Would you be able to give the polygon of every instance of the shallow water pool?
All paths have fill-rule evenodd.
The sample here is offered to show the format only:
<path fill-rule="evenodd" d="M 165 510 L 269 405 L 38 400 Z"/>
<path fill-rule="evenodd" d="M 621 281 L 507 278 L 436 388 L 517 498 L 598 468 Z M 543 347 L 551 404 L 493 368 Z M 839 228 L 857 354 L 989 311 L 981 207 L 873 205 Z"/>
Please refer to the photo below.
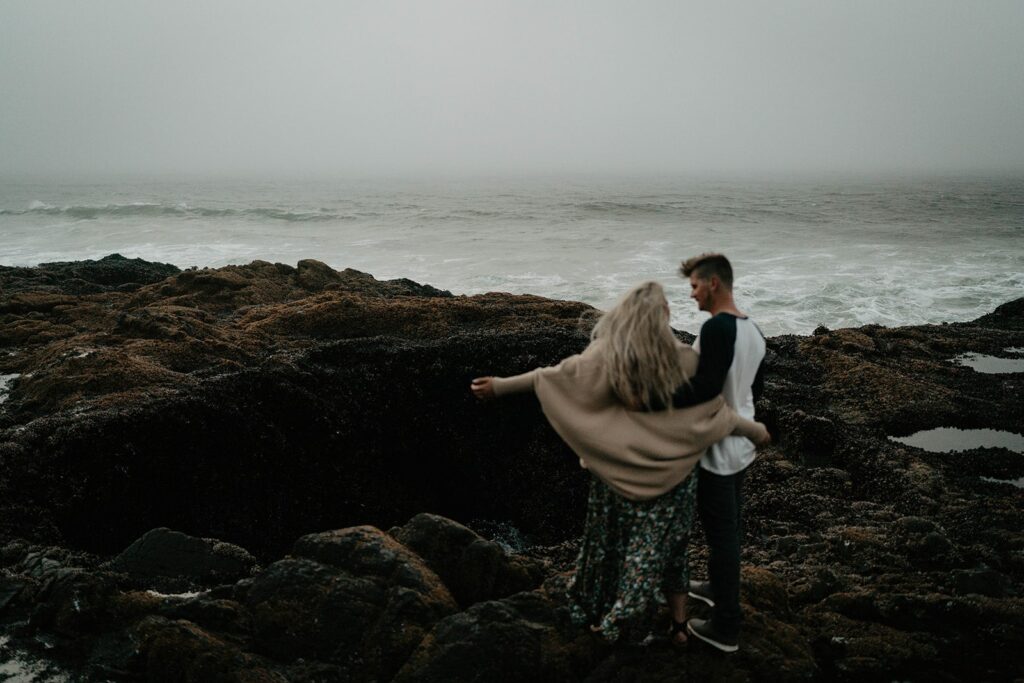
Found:
<path fill-rule="evenodd" d="M 976 353 L 965 353 L 952 358 L 953 362 L 971 368 L 977 372 L 988 374 L 1000 374 L 1024 372 L 1024 358 L 1006 358 Z"/>
<path fill-rule="evenodd" d="M 1024 454 L 1024 435 L 996 429 L 961 429 L 949 427 L 941 427 L 922 431 L 903 437 L 890 437 L 891 440 L 928 451 L 941 453 L 989 447 L 999 447 Z"/>

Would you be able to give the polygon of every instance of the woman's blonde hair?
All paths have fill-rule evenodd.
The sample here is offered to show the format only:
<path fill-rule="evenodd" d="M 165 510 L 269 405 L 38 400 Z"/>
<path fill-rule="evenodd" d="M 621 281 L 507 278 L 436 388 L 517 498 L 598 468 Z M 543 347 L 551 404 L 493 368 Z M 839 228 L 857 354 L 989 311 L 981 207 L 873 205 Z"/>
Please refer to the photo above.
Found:
<path fill-rule="evenodd" d="M 614 307 L 602 315 L 591 332 L 591 341 L 605 340 L 604 358 L 611 387 L 622 402 L 630 407 L 671 408 L 671 398 L 675 390 L 687 379 L 682 365 L 675 338 L 669 326 L 668 304 L 662 286 L 650 280 L 637 286 L 625 294 Z"/>

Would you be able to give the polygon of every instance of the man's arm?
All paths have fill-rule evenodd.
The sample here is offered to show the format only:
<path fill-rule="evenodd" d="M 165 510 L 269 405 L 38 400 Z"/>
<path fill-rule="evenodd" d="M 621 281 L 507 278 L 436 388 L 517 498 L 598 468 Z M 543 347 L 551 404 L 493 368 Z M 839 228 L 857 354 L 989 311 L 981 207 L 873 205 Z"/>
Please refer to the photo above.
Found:
<path fill-rule="evenodd" d="M 730 315 L 717 315 L 704 323 L 700 332 L 700 352 L 697 370 L 688 383 L 680 386 L 673 395 L 672 403 L 675 408 L 683 408 L 708 401 L 721 393 L 729 370 L 733 362 L 736 336 L 736 319 Z"/>
<path fill-rule="evenodd" d="M 764 378 L 765 362 L 763 357 L 758 367 L 752 386 L 752 394 L 755 405 L 763 394 L 764 382 Z"/>

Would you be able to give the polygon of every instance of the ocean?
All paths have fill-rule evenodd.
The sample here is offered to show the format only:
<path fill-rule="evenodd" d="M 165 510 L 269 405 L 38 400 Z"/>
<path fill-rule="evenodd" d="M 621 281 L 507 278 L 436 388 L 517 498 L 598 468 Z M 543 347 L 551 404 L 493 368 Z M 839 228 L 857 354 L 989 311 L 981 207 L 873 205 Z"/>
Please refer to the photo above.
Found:
<path fill-rule="evenodd" d="M 736 303 L 758 322 L 765 334 L 808 333 L 818 326 L 897 325 L 970 320 L 1024 293 L 1024 176 L 725 179 L 666 177 L 519 176 L 503 177 L 287 181 L 162 179 L 73 182 L 7 180 L 0 182 L 0 265 L 32 266 L 43 262 L 94 259 L 113 253 L 188 267 L 216 267 L 259 259 L 290 264 L 313 257 L 337 269 L 354 268 L 384 279 L 404 277 L 462 294 L 501 291 L 583 301 L 604 308 L 635 283 L 652 278 L 667 286 L 675 327 L 696 332 L 705 317 L 688 298 L 689 284 L 675 274 L 681 259 L 706 251 L 723 251 L 734 263 Z"/>

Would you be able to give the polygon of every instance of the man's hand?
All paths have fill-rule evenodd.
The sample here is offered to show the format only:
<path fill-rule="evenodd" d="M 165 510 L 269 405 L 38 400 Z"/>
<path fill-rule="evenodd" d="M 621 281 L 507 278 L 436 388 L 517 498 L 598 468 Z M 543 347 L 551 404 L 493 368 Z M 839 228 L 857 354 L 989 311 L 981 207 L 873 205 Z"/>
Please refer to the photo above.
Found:
<path fill-rule="evenodd" d="M 760 422 L 754 422 L 759 428 L 757 437 L 753 439 L 755 446 L 759 447 L 768 446 L 771 442 L 771 436 L 764 424 Z"/>
<path fill-rule="evenodd" d="M 488 376 L 473 379 L 470 388 L 475 397 L 480 400 L 485 401 L 494 399 L 495 395 L 493 383 L 493 378 Z"/>

